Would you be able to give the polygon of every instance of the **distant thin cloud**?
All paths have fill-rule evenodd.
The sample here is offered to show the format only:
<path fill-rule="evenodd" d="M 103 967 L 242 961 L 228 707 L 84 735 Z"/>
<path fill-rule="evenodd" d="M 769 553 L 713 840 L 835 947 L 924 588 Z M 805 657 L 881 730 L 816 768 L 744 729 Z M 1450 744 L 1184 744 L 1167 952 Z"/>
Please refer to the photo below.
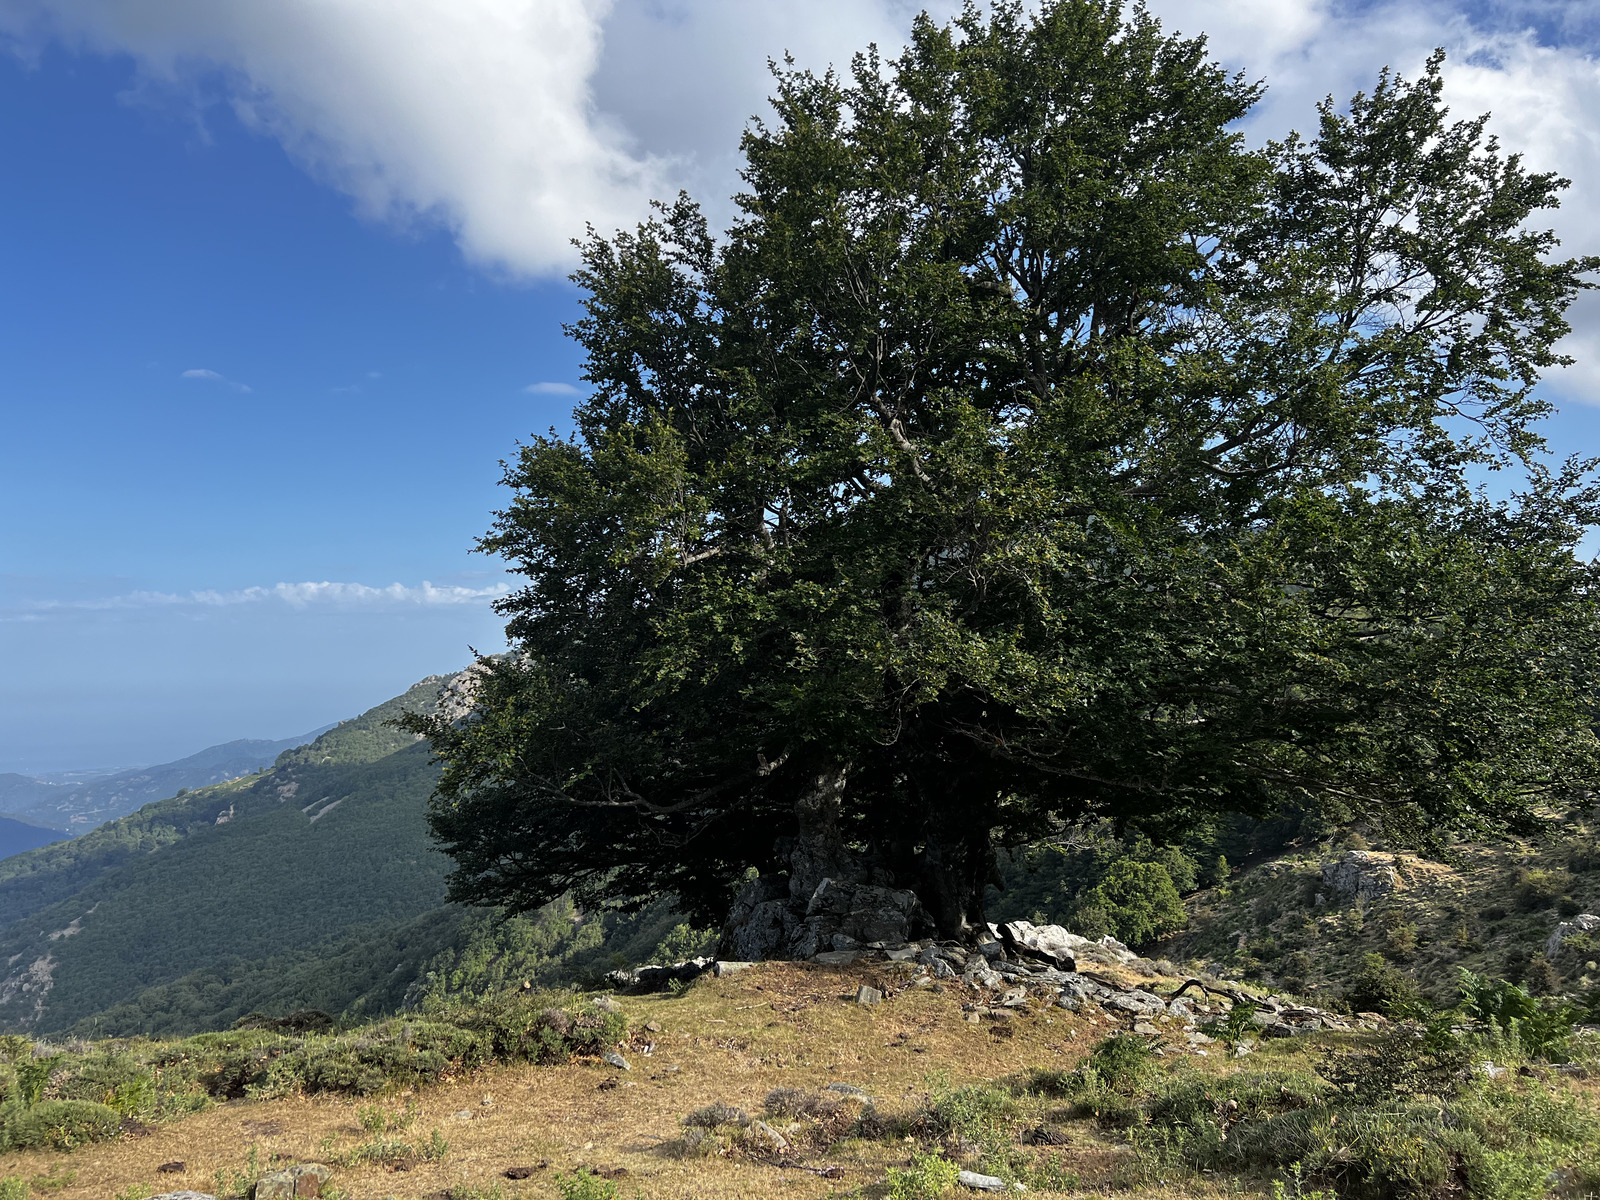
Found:
<path fill-rule="evenodd" d="M 218 608 L 279 602 L 299 611 L 317 607 L 347 608 L 430 607 L 479 603 L 507 594 L 511 589 L 504 583 L 478 588 L 434 584 L 425 580 L 418 587 L 395 583 L 381 587 L 335 581 L 280 582 L 270 587 L 258 586 L 232 590 L 209 589 L 175 593 L 141 590 L 103 599 L 72 601 L 43 601 L 30 607 L 37 611 L 173 608 Z"/>
<path fill-rule="evenodd" d="M 542 381 L 528 385 L 522 389 L 526 393 L 538 395 L 551 395 L 570 396 L 580 394 L 580 389 L 573 385 L 568 383 L 552 381 Z"/>
<path fill-rule="evenodd" d="M 180 377 L 186 379 L 191 379 L 218 383 L 243 393 L 249 393 L 253 390 L 246 384 L 232 380 L 213 370 L 202 368 L 195 368 L 181 372 Z"/>

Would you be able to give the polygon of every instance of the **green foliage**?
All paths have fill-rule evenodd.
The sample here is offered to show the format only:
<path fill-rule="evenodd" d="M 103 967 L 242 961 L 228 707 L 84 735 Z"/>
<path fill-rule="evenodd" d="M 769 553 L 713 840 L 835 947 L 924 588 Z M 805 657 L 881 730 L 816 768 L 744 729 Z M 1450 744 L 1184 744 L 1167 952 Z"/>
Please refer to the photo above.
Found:
<path fill-rule="evenodd" d="M 44 1100 L 23 1111 L 6 1111 L 2 1133 L 5 1141 L 14 1148 L 71 1150 L 83 1145 L 116 1137 L 121 1132 L 121 1117 L 113 1108 L 92 1102 L 75 1100 Z"/>
<path fill-rule="evenodd" d="M 1386 962 L 1378 954 L 1367 954 L 1362 966 L 1349 982 L 1344 997 L 1346 1005 L 1354 1012 L 1375 1012 L 1391 1017 L 1413 1015 L 1422 1004 L 1421 990 L 1413 977 Z"/>
<path fill-rule="evenodd" d="M 529 438 L 506 468 L 511 497 L 480 544 L 526 580 L 501 606 L 516 654 L 482 664 L 475 720 L 413 719 L 446 764 L 433 826 L 456 863 L 454 898 L 528 909 L 575 889 L 583 900 L 676 894 L 689 921 L 718 922 L 748 868 L 784 870 L 802 797 L 839 796 L 839 835 L 925 899 L 946 931 L 981 921 L 993 831 L 1010 846 L 1087 817 L 1176 828 L 1324 803 L 1426 842 L 1455 826 L 1520 819 L 1541 789 L 1591 779 L 1592 572 L 1573 553 L 1596 515 L 1584 465 L 1551 466 L 1540 457 L 1538 379 L 1597 260 L 1553 260 L 1555 238 L 1531 225 L 1563 187 L 1489 141 L 1482 121 L 1448 119 L 1438 58 L 1414 81 L 1385 72 L 1346 108 L 1321 105 L 1313 133 L 1250 150 L 1237 130 L 1260 93 L 1140 9 L 1086 0 L 968 8 L 948 27 L 921 18 L 902 57 L 862 56 L 847 75 L 780 69 L 772 121 L 747 132 L 738 221 L 721 240 L 686 196 L 638 228 L 581 247 L 585 313 L 573 328 L 592 390 L 574 414 L 572 435 Z M 1130 888 L 1084 905 L 1142 931 L 1164 921 L 1134 906 Z M 1501 467 L 1527 482 L 1514 499 L 1494 500 L 1476 483 Z"/>
<path fill-rule="evenodd" d="M 647 957 L 648 962 L 667 964 L 681 962 L 700 955 L 709 954 L 715 947 L 718 935 L 716 929 L 698 929 L 686 923 L 679 923 L 673 927 L 656 947 Z"/>
<path fill-rule="evenodd" d="M 618 1194 L 617 1184 L 601 1178 L 585 1169 L 570 1175 L 562 1174 L 557 1176 L 557 1187 L 562 1200 L 615 1200 Z"/>
<path fill-rule="evenodd" d="M 959 1168 L 936 1151 L 929 1153 L 913 1153 L 908 1168 L 890 1168 L 887 1174 L 888 1200 L 934 1200 L 949 1193 L 956 1185 Z"/>
<path fill-rule="evenodd" d="M 1146 943 L 1164 934 L 1183 927 L 1187 920 L 1187 915 L 1174 883 L 1165 866 L 1157 862 L 1141 862 L 1124 857 L 1112 863 L 1099 883 L 1086 894 L 1081 902 L 1084 913 L 1095 910 L 1109 927 L 1107 931 L 1123 941 L 1135 945 Z M 1075 922 L 1086 929 L 1091 921 Z M 1188 878 L 1192 884 L 1192 870 Z"/>
<path fill-rule="evenodd" d="M 29 1187 L 23 1178 L 16 1176 L 6 1176 L 0 1179 L 0 1200 L 29 1200 Z"/>
<path fill-rule="evenodd" d="M 1471 1019 L 1490 1024 L 1514 1035 L 1519 1045 L 1526 1053 L 1538 1057 L 1557 1056 L 1571 1034 L 1573 1024 L 1581 1015 L 1581 1010 L 1565 1003 L 1542 1004 L 1526 990 L 1506 980 L 1490 980 L 1463 969 L 1460 978 L 1460 1010 Z"/>
<path fill-rule="evenodd" d="M 1117 1091 L 1131 1091 L 1139 1085 L 1153 1064 L 1152 1047 L 1145 1038 L 1132 1034 L 1116 1034 L 1099 1042 L 1091 1051 L 1088 1062 L 1098 1078 L 1105 1086 Z"/>

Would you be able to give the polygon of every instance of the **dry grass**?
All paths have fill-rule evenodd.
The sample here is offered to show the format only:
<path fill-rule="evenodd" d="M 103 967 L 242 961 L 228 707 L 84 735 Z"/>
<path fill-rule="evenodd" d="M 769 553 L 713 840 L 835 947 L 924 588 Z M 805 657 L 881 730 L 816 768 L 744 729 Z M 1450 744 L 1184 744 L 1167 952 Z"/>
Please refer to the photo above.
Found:
<path fill-rule="evenodd" d="M 834 969 L 773 963 L 724 979 L 706 979 L 679 996 L 621 997 L 633 1032 L 627 1074 L 597 1062 L 492 1068 L 379 1102 L 394 1113 L 414 1105 L 410 1127 L 392 1136 L 423 1143 L 435 1127 L 450 1141 L 445 1159 L 395 1170 L 372 1164 L 338 1170 L 335 1182 L 351 1200 L 419 1200 L 457 1189 L 499 1184 L 506 1199 L 557 1196 L 555 1175 L 581 1167 L 627 1170 L 618 1194 L 655 1200 L 876 1195 L 887 1167 L 905 1164 L 910 1146 L 866 1141 L 845 1142 L 802 1165 L 840 1170 L 828 1179 L 793 1163 L 770 1165 L 745 1157 L 675 1158 L 663 1148 L 681 1133 L 683 1115 L 718 1100 L 758 1112 L 769 1089 L 845 1082 L 867 1089 L 885 1109 L 909 1109 L 923 1096 L 930 1073 L 945 1072 L 953 1084 L 991 1080 L 1033 1067 L 1069 1068 L 1114 1024 L 1107 1016 L 1091 1021 L 1058 1009 L 1032 1011 L 1003 1026 L 969 1023 L 961 1010 L 965 989 L 906 989 L 890 968 Z M 0 1175 L 76 1177 L 47 1193 L 63 1200 L 107 1200 L 132 1185 L 212 1191 L 218 1171 L 241 1171 L 253 1146 L 262 1164 L 323 1159 L 346 1152 L 368 1139 L 357 1118 L 360 1101 L 322 1097 L 227 1103 L 129 1140 L 87 1147 L 75 1153 L 14 1153 L 0 1156 Z M 1126 1155 L 1112 1144 L 1075 1131 L 1073 1144 L 1060 1149 L 1088 1191 L 1100 1191 Z M 886 988 L 886 1002 L 868 1009 L 850 999 L 863 980 Z M 1119 1191 L 1127 1196 L 1209 1195 L 1214 1189 L 1202 1182 L 1178 1193 L 1159 1187 Z M 547 1165 L 524 1183 L 505 1180 L 507 1167 Z M 185 1172 L 158 1174 L 161 1163 L 183 1160 Z"/>

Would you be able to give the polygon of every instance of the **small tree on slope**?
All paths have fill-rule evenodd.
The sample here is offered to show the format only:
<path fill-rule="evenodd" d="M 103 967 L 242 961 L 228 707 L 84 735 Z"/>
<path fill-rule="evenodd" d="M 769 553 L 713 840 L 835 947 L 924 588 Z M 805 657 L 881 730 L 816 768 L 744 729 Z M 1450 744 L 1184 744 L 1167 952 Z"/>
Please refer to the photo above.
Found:
<path fill-rule="evenodd" d="M 1259 93 L 1142 13 L 1101 0 L 970 9 L 947 28 L 922 18 L 902 58 L 858 57 L 848 78 L 780 69 L 773 122 L 747 132 L 741 218 L 720 241 L 686 197 L 634 231 L 582 244 L 587 315 L 573 326 L 594 392 L 576 410 L 574 435 L 533 439 L 505 472 L 515 497 L 480 544 L 526 579 L 500 606 L 516 654 L 484 664 L 476 713 L 465 721 L 414 719 L 446 764 L 432 825 L 456 863 L 453 897 L 523 908 L 567 892 L 632 901 L 669 893 L 700 923 L 722 920 L 752 866 L 761 872 L 739 914 L 765 898 L 789 914 L 739 945 L 785 954 L 822 878 L 916 893 L 915 921 L 959 937 L 981 922 L 996 849 L 1106 815 L 1162 835 L 1228 812 L 1330 804 L 1421 842 L 1456 827 L 1516 823 L 1538 796 L 1591 776 L 1592 571 L 1573 551 L 1596 512 L 1586 464 L 1544 465 L 1534 384 L 1596 259 L 1552 261 L 1553 237 L 1523 227 L 1565 184 L 1500 152 L 1479 121 L 1449 121 L 1436 57 L 1414 83 L 1386 72 L 1345 111 L 1322 105 L 1316 135 L 1249 150 L 1233 130 Z M 1474 487 L 1505 467 L 1509 500 Z"/>

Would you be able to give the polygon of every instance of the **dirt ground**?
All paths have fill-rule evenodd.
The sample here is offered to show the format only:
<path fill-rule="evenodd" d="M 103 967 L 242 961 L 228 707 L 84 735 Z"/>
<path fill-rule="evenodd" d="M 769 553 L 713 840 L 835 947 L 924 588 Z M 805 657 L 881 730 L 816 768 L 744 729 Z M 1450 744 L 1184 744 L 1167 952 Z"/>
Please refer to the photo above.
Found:
<path fill-rule="evenodd" d="M 817 1088 L 836 1080 L 864 1089 L 887 1111 L 913 1108 L 938 1072 L 954 1084 L 994 1079 L 1035 1067 L 1068 1068 L 1119 1024 L 1110 1017 L 1037 1007 L 1007 1022 L 970 1022 L 960 1006 L 973 996 L 961 987 L 907 988 L 891 966 L 844 969 L 771 963 L 722 979 L 705 978 L 681 995 L 619 996 L 632 1030 L 627 1071 L 593 1061 L 486 1069 L 422 1090 L 363 1100 L 302 1097 L 225 1103 L 128 1140 L 86 1147 L 76 1152 L 0 1154 L 0 1176 L 19 1175 L 58 1200 L 110 1200 L 146 1184 L 158 1193 L 188 1188 L 210 1194 L 223 1178 L 243 1177 L 252 1148 L 262 1169 L 294 1162 L 327 1160 L 370 1139 L 359 1123 L 358 1109 L 374 1103 L 395 1114 L 414 1109 L 406 1130 L 388 1135 L 423 1144 L 436 1128 L 450 1145 L 441 1161 L 418 1161 L 401 1170 L 372 1165 L 336 1169 L 333 1183 L 348 1200 L 417 1200 L 499 1192 L 504 1200 L 559 1196 L 556 1175 L 586 1166 L 618 1178 L 618 1197 L 655 1200 L 876 1195 L 887 1168 L 906 1163 L 911 1146 L 867 1141 L 844 1142 L 824 1156 L 768 1163 L 744 1157 L 679 1158 L 672 1151 L 686 1113 L 718 1100 L 759 1114 L 766 1092 L 779 1086 Z M 1083 1179 L 1078 1195 L 1100 1192 L 1122 1150 L 1087 1134 L 1059 1151 Z M 854 1002 L 856 987 L 865 981 L 885 989 L 885 1001 L 869 1008 Z M 536 1168 L 527 1180 L 508 1180 L 506 1171 L 519 1165 Z M 1120 1195 L 1168 1195 L 1156 1186 Z M 1221 1194 L 1204 1184 L 1181 1195 Z"/>

